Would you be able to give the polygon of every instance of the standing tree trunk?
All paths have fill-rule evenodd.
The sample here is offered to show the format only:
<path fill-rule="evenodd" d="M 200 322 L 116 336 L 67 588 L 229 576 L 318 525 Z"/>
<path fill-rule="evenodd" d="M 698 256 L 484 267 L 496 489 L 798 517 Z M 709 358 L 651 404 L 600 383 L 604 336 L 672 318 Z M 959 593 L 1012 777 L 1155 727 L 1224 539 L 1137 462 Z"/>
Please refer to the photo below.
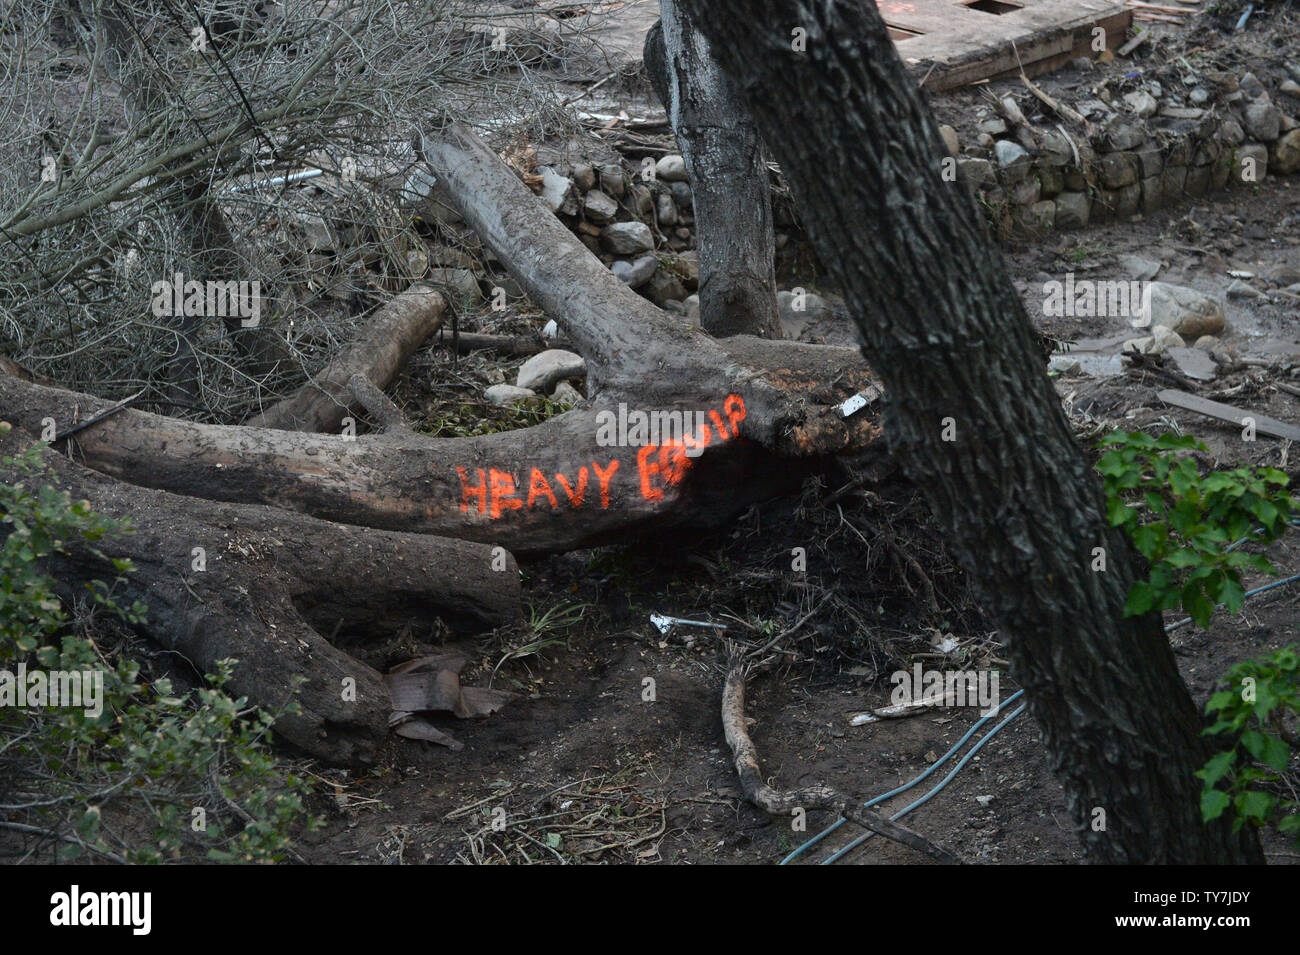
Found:
<path fill-rule="evenodd" d="M 1121 609 L 1140 566 L 1127 541 L 1105 521 L 1100 484 L 1077 444 L 1043 368 L 1031 324 L 966 187 L 942 179 L 943 143 L 922 96 L 905 72 L 875 5 L 857 0 L 681 0 L 736 83 L 790 183 L 821 259 L 845 294 L 890 397 L 887 430 L 901 462 L 925 494 L 1003 634 L 1014 675 L 1025 688 L 1089 859 L 1113 863 L 1262 863 L 1254 833 L 1234 833 L 1224 818 L 1206 826 L 1200 818 L 1197 770 L 1211 754 L 1198 713 L 1181 679 L 1157 613 L 1125 620 Z M 1106 571 L 1092 570 L 1097 547 L 1105 548 Z"/>
<path fill-rule="evenodd" d="M 691 181 L 701 279 L 699 288 L 701 327 L 716 337 L 750 334 L 771 338 L 782 338 L 776 303 L 773 226 L 766 155 L 759 133 L 734 87 L 715 58 L 707 40 L 687 18 L 678 0 L 660 0 L 662 20 L 647 34 L 644 63 L 667 111 Z"/>

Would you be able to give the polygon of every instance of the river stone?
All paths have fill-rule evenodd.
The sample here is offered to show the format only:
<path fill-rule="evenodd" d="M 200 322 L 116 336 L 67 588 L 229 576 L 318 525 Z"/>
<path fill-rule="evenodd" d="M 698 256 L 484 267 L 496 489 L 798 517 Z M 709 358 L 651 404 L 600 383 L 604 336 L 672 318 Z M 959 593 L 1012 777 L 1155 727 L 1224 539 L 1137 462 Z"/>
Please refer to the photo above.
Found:
<path fill-rule="evenodd" d="M 614 223 L 606 226 L 601 233 L 601 241 L 606 249 L 618 255 L 633 255 L 652 250 L 654 246 L 653 234 L 647 224 L 637 221 Z"/>
<path fill-rule="evenodd" d="M 671 182 L 676 181 L 686 181 L 688 177 L 683 157 L 679 155 L 670 154 L 662 157 L 656 162 L 655 171 L 656 177 L 662 180 Z"/>
<path fill-rule="evenodd" d="M 549 167 L 540 167 L 540 172 L 542 176 L 541 197 L 552 212 L 559 212 L 565 209 L 570 200 L 574 184 L 572 180 L 559 174 Z"/>
<path fill-rule="evenodd" d="M 1294 129 L 1279 138 L 1272 148 L 1270 167 L 1275 173 L 1284 174 L 1292 174 L 1300 170 L 1300 129 Z"/>
<path fill-rule="evenodd" d="M 487 400 L 494 405 L 505 407 L 523 401 L 536 398 L 537 394 L 532 389 L 519 387 L 507 384 L 495 384 L 485 390 L 484 395 Z"/>
<path fill-rule="evenodd" d="M 1151 323 L 1171 328 L 1183 337 L 1193 340 L 1204 335 L 1220 335 L 1224 328 L 1225 318 L 1222 307 L 1216 299 L 1190 288 L 1157 281 L 1150 283 Z"/>
<path fill-rule="evenodd" d="M 1166 326 L 1156 325 L 1151 328 L 1152 335 L 1125 341 L 1121 347 L 1122 352 L 1136 351 L 1148 354 L 1159 355 L 1171 348 L 1185 348 L 1185 342 L 1179 335 Z"/>
<path fill-rule="evenodd" d="M 559 349 L 548 349 L 528 359 L 519 369 L 516 385 L 520 388 L 525 388 L 548 393 L 557 382 L 571 378 L 581 377 L 585 375 L 585 362 L 581 355 L 565 350 Z"/>
<path fill-rule="evenodd" d="M 658 260 L 654 254 L 648 253 L 631 260 L 616 260 L 611 266 L 611 271 L 623 282 L 633 288 L 638 288 L 653 277 L 658 266 Z"/>
<path fill-rule="evenodd" d="M 619 206 L 615 200 L 600 190 L 594 188 L 587 192 L 583 199 L 583 212 L 586 219 L 593 223 L 601 225 L 612 223 L 618 212 Z"/>

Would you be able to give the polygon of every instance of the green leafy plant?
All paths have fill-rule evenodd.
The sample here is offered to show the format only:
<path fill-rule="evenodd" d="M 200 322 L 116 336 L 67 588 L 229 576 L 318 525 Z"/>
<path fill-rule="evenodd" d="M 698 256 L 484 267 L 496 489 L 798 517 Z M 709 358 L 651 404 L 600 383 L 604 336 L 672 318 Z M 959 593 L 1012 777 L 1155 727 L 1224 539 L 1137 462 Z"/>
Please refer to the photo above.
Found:
<path fill-rule="evenodd" d="M 0 826 L 58 841 L 60 859 L 90 857 L 122 862 L 155 863 L 205 857 L 214 861 L 275 862 L 291 854 L 291 831 L 321 825 L 306 811 L 310 785 L 278 763 L 267 744 L 273 718 L 225 692 L 232 666 L 226 661 L 193 693 L 178 697 L 168 679 L 143 680 L 139 663 L 122 653 L 104 654 L 96 641 L 116 624 L 144 622 L 147 610 L 140 602 L 120 606 L 113 594 L 132 571 L 130 562 L 106 557 L 96 545 L 131 529 L 127 523 L 95 514 L 87 501 L 74 501 L 50 482 L 37 446 L 2 460 L 4 469 L 22 479 L 0 488 L 0 668 L 26 667 L 79 675 L 103 687 L 96 707 L 0 707 L 0 787 L 5 794 Z M 76 541 L 117 573 L 112 586 L 95 581 L 74 617 L 56 595 L 56 581 L 43 570 L 45 560 Z"/>
<path fill-rule="evenodd" d="M 1235 613 L 1246 599 L 1242 571 L 1278 572 L 1266 558 L 1237 549 L 1246 540 L 1267 544 L 1283 534 L 1298 505 L 1286 492 L 1288 476 L 1267 466 L 1202 473 L 1192 453 L 1207 449 L 1192 437 L 1116 432 L 1100 442 L 1107 450 L 1096 466 L 1104 479 L 1110 524 L 1121 527 L 1150 564 L 1150 578 L 1135 583 L 1126 599 L 1126 616 L 1181 606 L 1198 626 L 1207 627 L 1216 605 Z M 1206 823 L 1231 810 L 1234 827 L 1273 825 L 1300 840 L 1300 803 L 1282 794 L 1293 749 L 1300 745 L 1291 726 L 1300 712 L 1300 653 L 1295 647 L 1234 665 L 1225 675 L 1230 687 L 1213 695 L 1206 708 L 1214 720 L 1204 734 L 1220 737 L 1229 748 L 1213 755 L 1196 775 L 1202 780 L 1201 813 Z"/>
<path fill-rule="evenodd" d="M 1300 746 L 1293 726 L 1300 715 L 1300 646 L 1291 646 L 1261 658 L 1240 662 L 1227 671 L 1228 688 L 1213 694 L 1206 708 L 1216 721 L 1203 732 L 1234 742 L 1230 749 L 1216 753 L 1197 774 L 1203 783 L 1201 807 L 1204 820 L 1216 819 L 1231 808 L 1235 828 L 1248 823 L 1258 826 L 1275 825 L 1279 831 L 1293 835 L 1300 845 L 1300 802 L 1294 798 L 1295 789 L 1283 786 L 1294 749 Z"/>
<path fill-rule="evenodd" d="M 1217 605 L 1236 613 L 1246 595 L 1240 574 L 1247 569 L 1274 574 L 1276 570 L 1265 557 L 1236 549 L 1245 538 L 1267 544 L 1281 535 L 1297 508 L 1296 502 L 1285 491 L 1290 479 L 1281 471 L 1266 467 L 1214 471 L 1203 475 L 1192 453 L 1208 449 L 1190 436 L 1115 432 L 1100 442 L 1107 450 L 1096 466 L 1104 481 L 1110 525 L 1123 528 L 1152 569 L 1149 578 L 1132 586 L 1124 610 L 1126 616 L 1180 607 L 1200 626 L 1206 626 Z"/>

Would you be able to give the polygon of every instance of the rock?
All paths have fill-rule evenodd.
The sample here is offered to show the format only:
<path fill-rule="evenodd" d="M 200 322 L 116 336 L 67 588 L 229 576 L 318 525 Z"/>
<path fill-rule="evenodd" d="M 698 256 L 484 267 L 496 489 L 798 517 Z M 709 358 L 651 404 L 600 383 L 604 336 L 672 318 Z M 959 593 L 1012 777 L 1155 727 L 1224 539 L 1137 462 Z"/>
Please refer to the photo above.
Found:
<path fill-rule="evenodd" d="M 955 156 L 959 153 L 960 147 L 960 140 L 957 132 L 952 126 L 946 125 L 940 125 L 939 131 L 949 153 Z"/>
<path fill-rule="evenodd" d="M 996 175 L 991 164 L 987 159 L 965 156 L 957 158 L 958 179 L 969 184 L 972 188 L 977 189 L 984 185 L 995 181 Z"/>
<path fill-rule="evenodd" d="M 1204 106 L 1210 99 L 1210 93 L 1202 87 L 1194 87 L 1188 94 L 1190 100 L 1194 106 Z"/>
<path fill-rule="evenodd" d="M 571 170 L 571 177 L 576 185 L 581 191 L 586 192 L 594 188 L 597 180 L 596 170 L 589 164 L 583 163 L 574 165 Z"/>
<path fill-rule="evenodd" d="M 1277 141 L 1280 133 L 1281 113 L 1276 107 L 1269 103 L 1255 102 L 1247 106 L 1244 113 L 1244 122 L 1246 131 L 1252 138 L 1267 142 Z"/>
<path fill-rule="evenodd" d="M 1279 286 L 1288 287 L 1300 282 L 1300 264 L 1288 263 L 1275 267 L 1266 274 L 1269 281 Z"/>
<path fill-rule="evenodd" d="M 1282 82 L 1279 87 L 1279 91 L 1283 94 L 1297 98 L 1300 98 L 1300 84 L 1290 78 Z"/>
<path fill-rule="evenodd" d="M 1284 174 L 1292 174 L 1300 171 L 1300 129 L 1293 129 L 1280 137 L 1272 148 L 1269 166 L 1275 173 Z"/>
<path fill-rule="evenodd" d="M 1007 122 L 1000 118 L 993 118 L 988 120 L 981 122 L 978 127 L 981 132 L 995 137 L 1006 134 L 1008 130 Z"/>
<path fill-rule="evenodd" d="M 635 183 L 630 187 L 631 207 L 638 217 L 645 218 L 653 213 L 654 203 L 653 195 L 648 187 L 641 183 Z"/>
<path fill-rule="evenodd" d="M 1250 143 L 1238 147 L 1234 150 L 1231 162 L 1229 177 L 1235 183 L 1251 184 L 1263 181 L 1269 172 L 1270 163 L 1267 147 L 1258 143 Z"/>
<path fill-rule="evenodd" d="M 618 212 L 619 206 L 615 200 L 601 191 L 593 188 L 584 195 L 582 207 L 584 216 L 590 222 L 601 225 L 608 224 L 614 220 Z"/>
<path fill-rule="evenodd" d="M 1054 354 L 1049 357 L 1048 371 L 1054 373 L 1065 375 L 1079 375 L 1082 370 L 1081 364 L 1077 358 L 1067 354 Z"/>
<path fill-rule="evenodd" d="M 663 180 L 671 182 L 676 181 L 688 181 L 688 176 L 683 156 L 670 154 L 662 157 L 656 162 L 655 173 L 657 178 Z"/>
<path fill-rule="evenodd" d="M 1209 335 L 1203 335 L 1196 339 L 1193 346 L 1194 348 L 1202 350 L 1208 353 L 1213 351 L 1219 347 L 1220 343 L 1220 339 L 1215 336 Z"/>
<path fill-rule="evenodd" d="M 1099 175 L 1102 185 L 1109 189 L 1119 189 L 1137 182 L 1139 175 L 1139 164 L 1135 154 L 1127 152 L 1105 154 L 1101 159 L 1099 165 Z"/>
<path fill-rule="evenodd" d="M 651 251 L 654 247 L 653 235 L 648 225 L 638 221 L 613 223 L 606 226 L 601 232 L 601 244 L 609 251 L 617 255 L 634 255 L 642 252 Z"/>
<path fill-rule="evenodd" d="M 777 295 L 778 312 L 786 339 L 797 340 L 811 324 L 834 319 L 834 314 L 829 304 L 822 297 L 810 292 L 803 291 L 798 294 L 791 291 L 780 291 Z"/>
<path fill-rule="evenodd" d="M 1224 142 L 1230 145 L 1240 145 L 1245 141 L 1246 136 L 1245 132 L 1239 123 L 1233 117 L 1225 117 L 1220 125 L 1219 136 Z"/>
<path fill-rule="evenodd" d="M 537 398 L 536 392 L 528 388 L 522 388 L 507 384 L 496 384 L 487 388 L 484 393 L 484 397 L 491 403 L 498 406 L 509 406 L 519 402 Z"/>
<path fill-rule="evenodd" d="M 669 184 L 669 191 L 671 192 L 673 200 L 681 210 L 688 211 L 693 207 L 693 195 L 689 183 L 683 182 L 675 182 Z"/>
<path fill-rule="evenodd" d="M 476 274 L 468 269 L 433 268 L 428 270 L 424 277 L 430 284 L 445 286 L 459 308 L 472 308 L 482 301 L 483 297 Z"/>
<path fill-rule="evenodd" d="M 1111 150 L 1118 151 L 1130 150 L 1141 145 L 1146 138 L 1143 122 L 1131 120 L 1116 116 L 1107 123 L 1105 129 L 1105 136 L 1106 142 Z"/>
<path fill-rule="evenodd" d="M 1019 144 L 1009 140 L 1000 140 L 995 143 L 995 153 L 1000 168 L 1007 169 L 1018 164 L 1027 164 L 1029 157 L 1028 152 Z"/>
<path fill-rule="evenodd" d="M 688 318 L 696 319 L 695 323 L 698 327 L 698 320 L 700 312 L 700 302 L 698 294 L 691 294 L 683 301 L 684 313 Z"/>
<path fill-rule="evenodd" d="M 571 204 L 576 211 L 576 202 L 572 202 L 572 193 L 574 186 L 573 180 L 559 174 L 549 167 L 540 167 L 539 171 L 542 176 L 541 197 L 550 210 L 557 213 L 563 211 Z"/>
<path fill-rule="evenodd" d="M 567 381 L 562 381 L 556 387 L 552 395 L 552 400 L 564 407 L 571 407 L 578 404 L 584 400 L 582 394 Z"/>
<path fill-rule="evenodd" d="M 1122 97 L 1124 102 L 1131 112 L 1140 117 L 1144 118 L 1154 115 L 1157 111 L 1159 104 L 1156 97 L 1145 91 L 1135 91 L 1126 94 Z"/>
<path fill-rule="evenodd" d="M 623 282 L 633 288 L 638 288 L 646 283 L 655 273 L 658 267 L 658 261 L 654 253 L 647 253 L 631 261 L 623 260 L 616 260 L 611 267 L 611 271 Z"/>
<path fill-rule="evenodd" d="M 626 184 L 622 167 L 617 162 L 600 166 L 599 173 L 599 182 L 601 191 L 616 199 L 621 199 L 626 193 Z"/>
<path fill-rule="evenodd" d="M 1207 351 L 1196 348 L 1172 347 L 1165 351 L 1166 357 L 1172 360 L 1174 364 L 1181 373 L 1187 377 L 1197 381 L 1212 381 L 1217 375 L 1217 366 Z"/>
<path fill-rule="evenodd" d="M 993 795 L 979 795 L 974 797 L 978 805 L 985 808 L 989 806 L 993 800 Z"/>
<path fill-rule="evenodd" d="M 1169 328 L 1163 325 L 1156 325 L 1151 328 L 1152 335 L 1125 341 L 1121 347 L 1122 352 L 1138 351 L 1142 353 L 1158 355 L 1171 348 L 1185 348 L 1185 342 L 1179 335 Z"/>
<path fill-rule="evenodd" d="M 699 265 L 698 252 L 692 249 L 672 255 L 668 260 L 667 264 L 671 271 L 681 279 L 688 292 L 693 292 L 697 290 L 699 285 Z"/>
<path fill-rule="evenodd" d="M 669 300 L 684 300 L 687 296 L 686 289 L 679 278 L 663 270 L 657 270 L 650 280 L 643 285 L 638 290 L 642 295 L 661 307 Z"/>
<path fill-rule="evenodd" d="M 656 219 L 661 228 L 675 226 L 678 221 L 678 213 L 672 196 L 667 193 L 660 193 L 656 200 Z"/>
<path fill-rule="evenodd" d="M 1055 224 L 1057 229 L 1077 229 L 1085 227 L 1090 219 L 1091 201 L 1088 195 L 1082 192 L 1063 192 L 1055 198 L 1056 209 Z"/>
<path fill-rule="evenodd" d="M 1226 295 L 1231 300 L 1258 300 L 1268 298 L 1265 294 L 1252 286 L 1247 282 L 1241 279 L 1234 279 L 1227 288 Z"/>
<path fill-rule="evenodd" d="M 586 372 L 584 359 L 578 354 L 563 349 L 549 349 L 529 358 L 520 368 L 516 383 L 518 387 L 548 393 L 556 383 L 565 379 L 583 377 Z"/>
<path fill-rule="evenodd" d="M 1218 335 L 1224 330 L 1225 318 L 1221 304 L 1213 298 L 1190 288 L 1157 281 L 1150 283 L 1151 322 L 1155 325 L 1171 328 L 1179 334 L 1193 340 L 1204 335 Z"/>
<path fill-rule="evenodd" d="M 1155 278 L 1163 266 L 1162 262 L 1148 259 L 1135 255 L 1125 255 L 1120 257 L 1120 264 L 1130 275 L 1134 279 L 1142 281 L 1148 281 Z"/>

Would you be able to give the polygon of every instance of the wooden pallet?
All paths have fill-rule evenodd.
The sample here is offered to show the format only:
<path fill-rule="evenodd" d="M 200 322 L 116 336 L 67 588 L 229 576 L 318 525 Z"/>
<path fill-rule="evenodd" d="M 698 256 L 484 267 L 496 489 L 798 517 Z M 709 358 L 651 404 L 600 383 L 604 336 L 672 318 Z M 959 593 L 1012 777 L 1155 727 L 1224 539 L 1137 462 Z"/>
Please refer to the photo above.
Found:
<path fill-rule="evenodd" d="M 1050 71 L 1079 56 L 1097 56 L 1093 48 L 1094 28 L 1099 27 L 1106 31 L 1106 49 L 1113 50 L 1123 44 L 1133 11 L 1108 0 L 875 0 L 901 55 L 914 72 L 925 77 L 926 89 L 945 90 L 1024 71 L 1031 76 Z"/>

